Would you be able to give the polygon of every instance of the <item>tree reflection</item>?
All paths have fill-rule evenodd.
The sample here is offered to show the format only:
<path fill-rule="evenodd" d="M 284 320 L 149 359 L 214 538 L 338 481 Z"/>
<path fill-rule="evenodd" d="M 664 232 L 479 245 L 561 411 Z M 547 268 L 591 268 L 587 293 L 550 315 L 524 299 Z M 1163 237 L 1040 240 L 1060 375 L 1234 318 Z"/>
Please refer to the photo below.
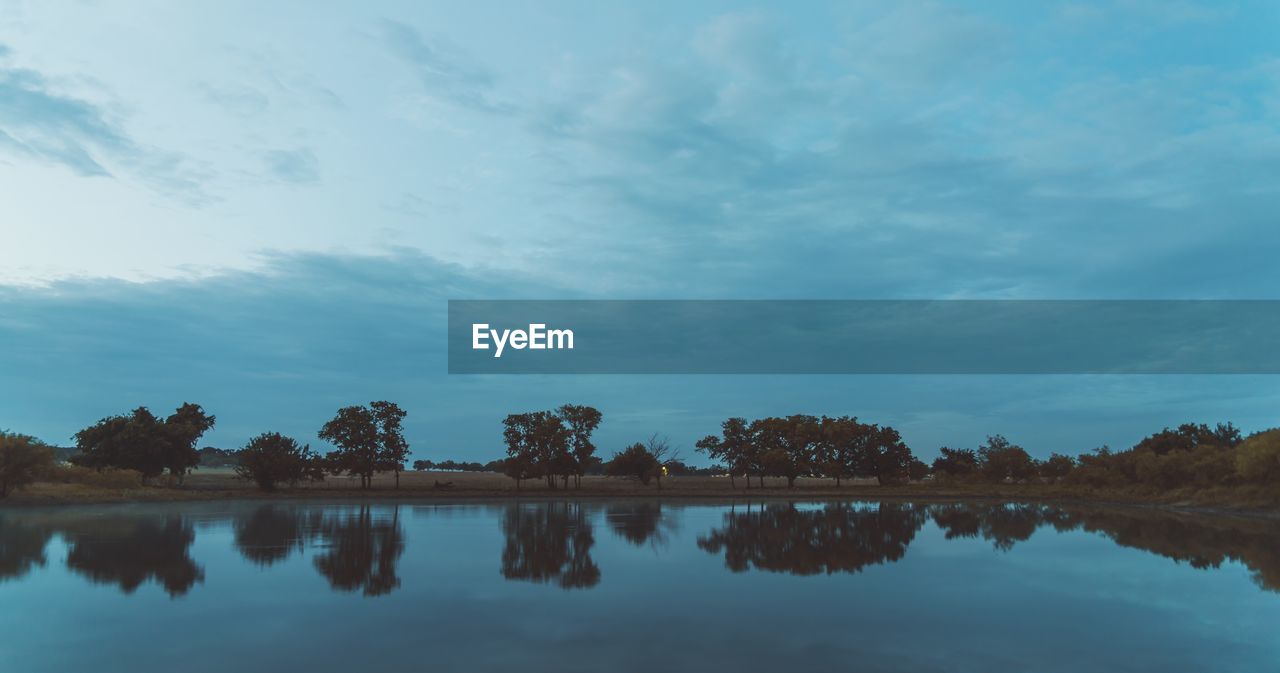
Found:
<path fill-rule="evenodd" d="M 400 586 L 401 581 L 398 575 L 396 566 L 405 546 L 404 537 L 399 520 L 399 506 L 393 506 L 390 518 L 375 515 L 367 504 L 356 511 L 326 517 L 321 521 L 317 534 L 327 547 L 327 552 L 315 558 L 315 567 L 330 583 L 333 588 L 342 591 L 362 591 L 365 596 L 377 596 L 389 593 Z"/>
<path fill-rule="evenodd" d="M 642 502 L 612 505 L 607 508 L 605 518 L 610 527 L 619 537 L 636 546 L 642 546 L 648 543 L 654 545 L 666 544 L 668 537 L 668 531 L 674 528 L 674 522 L 670 517 L 664 518 L 661 504 Z"/>
<path fill-rule="evenodd" d="M 899 560 L 925 521 L 923 509 L 910 505 L 885 503 L 877 507 L 865 507 L 838 502 L 818 509 L 799 509 L 793 504 L 772 504 L 726 513 L 723 527 L 697 539 L 698 547 L 710 553 L 724 553 L 726 567 L 735 572 L 742 572 L 751 568 L 802 575 L 842 572 L 858 572 L 866 566 Z"/>
<path fill-rule="evenodd" d="M 1040 526 L 1050 520 L 1045 515 L 1049 510 L 1041 505 L 1027 504 L 1001 504 L 991 505 L 950 504 L 936 505 L 930 508 L 931 517 L 936 525 L 944 531 L 946 539 L 967 538 L 981 538 L 992 542 L 995 548 L 1002 551 L 1010 551 L 1017 543 L 1029 539 Z"/>
<path fill-rule="evenodd" d="M 288 558 L 292 553 L 303 549 L 305 538 L 319 527 L 321 516 L 318 510 L 268 504 L 256 508 L 246 516 L 237 517 L 233 522 L 234 536 L 234 545 L 244 558 L 257 565 L 268 566 Z"/>
<path fill-rule="evenodd" d="M 531 506 L 516 504 L 508 506 L 503 514 L 501 525 L 505 540 L 501 563 L 501 573 L 506 579 L 546 583 L 554 581 L 564 589 L 592 587 L 599 582 L 601 573 L 590 554 L 594 542 L 593 531 L 584 508 L 579 503 L 549 502 Z"/>
<path fill-rule="evenodd" d="M 44 567 L 46 560 L 45 550 L 49 541 L 53 535 L 53 531 L 43 527 L 26 525 L 10 517 L 0 517 L 0 582 L 10 579 L 20 578 L 36 566 Z"/>
<path fill-rule="evenodd" d="M 92 527 L 80 526 L 62 532 L 70 544 L 66 566 L 96 583 L 117 585 L 125 594 L 133 593 L 146 580 L 153 579 L 162 586 L 171 597 L 184 596 L 196 583 L 204 580 L 204 571 L 189 555 L 189 549 L 196 536 L 192 526 L 183 516 L 172 515 L 163 517 L 123 517 L 92 521 Z"/>

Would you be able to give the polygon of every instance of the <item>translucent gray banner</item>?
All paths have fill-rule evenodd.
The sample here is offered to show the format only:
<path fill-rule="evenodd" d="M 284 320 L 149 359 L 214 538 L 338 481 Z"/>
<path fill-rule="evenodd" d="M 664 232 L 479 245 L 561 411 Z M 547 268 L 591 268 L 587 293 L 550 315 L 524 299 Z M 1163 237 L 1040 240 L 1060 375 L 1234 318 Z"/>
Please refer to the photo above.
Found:
<path fill-rule="evenodd" d="M 456 374 L 1057 374 L 1137 373 L 1217 374 L 1280 373 L 1280 301 L 1177 300 L 1173 301 L 946 300 L 696 300 L 692 301 L 572 300 L 461 300 L 448 302 L 448 372 Z"/>

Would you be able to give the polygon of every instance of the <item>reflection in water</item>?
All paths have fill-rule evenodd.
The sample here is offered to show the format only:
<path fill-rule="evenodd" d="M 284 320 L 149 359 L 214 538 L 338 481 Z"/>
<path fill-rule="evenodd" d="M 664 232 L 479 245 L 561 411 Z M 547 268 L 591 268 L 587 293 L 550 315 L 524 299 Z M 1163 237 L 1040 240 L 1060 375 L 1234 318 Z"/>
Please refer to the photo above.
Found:
<path fill-rule="evenodd" d="M 204 580 L 204 570 L 189 556 L 189 549 L 196 536 L 191 523 L 181 516 L 173 515 L 161 517 L 131 517 L 123 516 L 90 520 L 84 525 L 61 531 L 70 544 L 66 561 L 67 567 L 99 584 L 117 584 L 124 593 L 132 593 L 146 580 L 155 579 L 171 597 L 184 596 L 196 583 Z"/>
<path fill-rule="evenodd" d="M 671 517 L 664 517 L 661 503 L 640 502 L 611 505 L 606 510 L 605 518 L 610 527 L 619 537 L 636 546 L 643 546 L 647 543 L 654 546 L 666 545 L 668 534 L 675 526 L 675 520 Z"/>
<path fill-rule="evenodd" d="M 592 587 L 600 581 L 600 570 L 590 555 L 594 540 L 592 528 L 584 506 L 578 503 L 548 502 L 534 505 L 514 504 L 506 507 L 501 520 L 501 528 L 506 540 L 501 559 L 501 570 L 503 577 L 513 580 L 524 580 L 539 583 L 555 582 L 564 589 Z"/>
<path fill-rule="evenodd" d="M 948 540 L 968 538 L 989 541 L 995 549 L 1007 553 L 1042 529 L 1087 532 L 1200 569 L 1211 569 L 1236 561 L 1250 569 L 1258 586 L 1280 592 L 1280 526 L 1271 520 L 1187 515 L 1138 508 L 1058 507 L 1030 504 L 955 503 L 926 505 L 895 503 L 832 503 L 817 505 L 773 502 L 730 507 L 717 527 L 696 538 L 698 548 L 723 557 L 725 566 L 733 572 L 754 570 L 801 575 L 857 572 L 868 566 L 901 560 L 922 527 L 930 520 Z M 183 596 L 204 579 L 205 571 L 190 555 L 196 531 L 189 516 L 113 510 L 104 516 L 68 509 L 37 513 L 7 512 L 0 516 L 0 582 L 18 579 L 49 563 L 49 540 L 58 535 L 67 544 L 66 568 L 96 583 L 114 585 L 127 594 L 153 579 L 173 597 Z M 397 506 L 334 507 L 291 504 L 265 504 L 202 517 L 203 526 L 229 525 L 235 549 L 250 563 L 267 568 L 314 548 L 313 566 L 336 590 L 380 597 L 401 585 L 397 566 L 407 544 Z M 602 571 L 593 558 L 593 518 L 598 518 L 627 546 L 665 547 L 674 537 L 683 508 L 635 500 L 608 504 L 601 509 L 574 502 L 547 502 L 471 507 L 468 512 L 491 511 L 499 522 L 504 541 L 500 572 L 505 579 L 556 585 L 565 589 L 596 587 Z M 427 516 L 451 516 L 456 510 L 444 506 L 414 509 Z"/>
<path fill-rule="evenodd" d="M 698 538 L 697 546 L 711 553 L 724 553 L 726 567 L 735 572 L 743 572 L 750 568 L 801 575 L 841 572 L 857 572 L 867 566 L 900 559 L 925 520 L 924 509 L 916 506 L 887 503 L 870 507 L 839 503 L 828 504 L 819 509 L 802 509 L 789 503 L 748 506 L 745 511 L 732 510 L 724 515 L 724 526 Z"/>
<path fill-rule="evenodd" d="M 36 566 L 43 567 L 46 562 L 45 549 L 53 534 L 49 529 L 22 524 L 14 517 L 0 517 L 0 582 L 13 578 L 20 578 Z"/>
<path fill-rule="evenodd" d="M 315 558 L 315 568 L 327 578 L 333 588 L 342 591 L 362 590 L 365 596 L 377 596 L 389 593 L 400 586 L 401 581 L 396 572 L 396 565 L 404 549 L 404 537 L 399 520 L 399 506 L 393 507 L 391 517 L 374 516 L 369 506 L 363 506 L 354 512 L 347 512 L 323 518 L 317 534 L 328 547 L 327 552 Z"/>
<path fill-rule="evenodd" d="M 320 511 L 310 508 L 303 509 L 293 506 L 281 506 L 268 504 L 257 507 L 248 515 L 235 518 L 233 522 L 235 548 L 247 559 L 256 565 L 268 566 L 288 558 L 293 552 L 302 550 L 309 531 L 316 530 L 320 520 Z"/>

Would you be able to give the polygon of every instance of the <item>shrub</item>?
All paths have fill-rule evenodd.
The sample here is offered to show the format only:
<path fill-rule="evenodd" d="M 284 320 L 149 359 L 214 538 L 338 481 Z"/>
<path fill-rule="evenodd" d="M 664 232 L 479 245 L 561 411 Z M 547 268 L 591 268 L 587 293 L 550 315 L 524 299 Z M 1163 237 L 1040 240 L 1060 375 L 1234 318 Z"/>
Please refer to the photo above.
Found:
<path fill-rule="evenodd" d="M 6 497 L 11 491 L 23 487 L 32 482 L 43 472 L 53 466 L 53 449 L 31 436 L 0 432 L 0 498 Z"/>
<path fill-rule="evenodd" d="M 314 477 L 319 471 L 320 457 L 310 451 L 309 446 L 299 446 L 295 439 L 273 432 L 262 434 L 252 439 L 239 454 L 240 464 L 236 469 L 238 476 L 254 481 L 263 491 L 272 491 L 281 483 L 295 484 L 305 478 Z"/>
<path fill-rule="evenodd" d="M 1235 465 L 1238 475 L 1243 479 L 1250 482 L 1268 484 L 1280 484 L 1280 427 L 1254 434 L 1244 441 L 1237 449 Z"/>

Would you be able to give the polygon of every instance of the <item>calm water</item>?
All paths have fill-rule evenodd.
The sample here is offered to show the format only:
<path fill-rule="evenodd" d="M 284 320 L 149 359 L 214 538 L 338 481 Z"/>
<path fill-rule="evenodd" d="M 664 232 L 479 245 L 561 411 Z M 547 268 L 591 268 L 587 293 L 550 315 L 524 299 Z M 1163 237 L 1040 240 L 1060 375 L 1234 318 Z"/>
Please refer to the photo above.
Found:
<path fill-rule="evenodd" d="M 325 672 L 438 671 L 1004 671 L 1280 671 L 1280 527 L 1271 522 L 1161 514 L 1141 510 L 1057 509 L 1038 506 L 844 503 L 660 504 L 650 501 L 467 504 L 206 504 L 0 510 L 0 672 L 292 671 Z"/>

